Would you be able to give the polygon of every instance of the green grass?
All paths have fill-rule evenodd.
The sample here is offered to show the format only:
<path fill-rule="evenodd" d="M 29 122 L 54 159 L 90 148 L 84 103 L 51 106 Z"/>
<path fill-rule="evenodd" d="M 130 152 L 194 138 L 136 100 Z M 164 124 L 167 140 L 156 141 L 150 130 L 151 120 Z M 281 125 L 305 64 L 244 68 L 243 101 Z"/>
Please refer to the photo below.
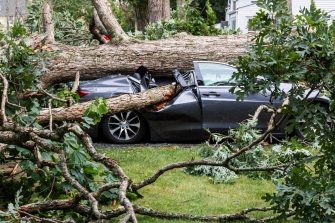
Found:
<path fill-rule="evenodd" d="M 145 197 L 143 199 L 139 199 L 133 202 L 139 205 L 157 210 L 200 215 L 228 214 L 238 212 L 246 208 L 269 206 L 260 198 L 267 193 L 274 192 L 274 186 L 270 181 L 250 179 L 244 176 L 240 177 L 234 184 L 215 184 L 211 183 L 208 177 L 191 176 L 183 173 L 181 169 L 177 169 L 169 172 L 164 175 L 153 184 L 138 191 Z M 174 162 L 190 160 L 196 158 L 200 158 L 197 155 L 197 148 L 187 148 L 172 147 L 168 148 L 144 148 L 122 149 L 106 149 L 101 151 L 118 161 L 130 178 L 135 182 L 152 175 L 155 171 L 164 166 Z M 139 222 L 148 223 L 155 223 L 176 222 L 185 223 L 191 221 L 166 221 L 143 216 L 139 216 Z M 253 216 L 264 216 L 264 213 L 258 213 Z"/>

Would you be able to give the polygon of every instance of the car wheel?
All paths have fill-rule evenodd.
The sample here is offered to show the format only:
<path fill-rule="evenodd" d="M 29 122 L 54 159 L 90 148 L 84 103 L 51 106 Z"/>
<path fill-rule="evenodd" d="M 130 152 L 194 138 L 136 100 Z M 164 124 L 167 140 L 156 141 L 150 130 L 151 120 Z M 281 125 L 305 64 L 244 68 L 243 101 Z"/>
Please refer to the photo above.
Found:
<path fill-rule="evenodd" d="M 134 143 L 138 142 L 144 138 L 146 131 L 146 124 L 144 120 L 138 113 L 131 111 L 123 112 L 117 114 L 104 117 L 101 124 L 103 133 L 106 139 L 112 142 L 117 143 L 123 144 Z"/>

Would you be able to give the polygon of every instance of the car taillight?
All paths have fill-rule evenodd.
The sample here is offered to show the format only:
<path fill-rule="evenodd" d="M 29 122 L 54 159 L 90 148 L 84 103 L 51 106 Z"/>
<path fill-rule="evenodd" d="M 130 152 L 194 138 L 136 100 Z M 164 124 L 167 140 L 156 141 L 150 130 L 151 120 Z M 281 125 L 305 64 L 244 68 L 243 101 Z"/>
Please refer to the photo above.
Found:
<path fill-rule="evenodd" d="M 81 89 L 77 90 L 76 92 L 80 97 L 84 97 L 86 95 L 90 93 L 90 91 L 84 90 L 79 90 Z"/>

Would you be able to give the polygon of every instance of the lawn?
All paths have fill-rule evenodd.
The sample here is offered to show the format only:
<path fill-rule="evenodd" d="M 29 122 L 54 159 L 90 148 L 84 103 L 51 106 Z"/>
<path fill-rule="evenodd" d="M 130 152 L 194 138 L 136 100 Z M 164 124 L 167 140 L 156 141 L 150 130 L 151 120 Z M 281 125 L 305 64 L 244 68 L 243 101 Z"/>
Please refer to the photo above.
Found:
<path fill-rule="evenodd" d="M 154 184 L 144 188 L 139 191 L 145 198 L 134 201 L 136 204 L 162 211 L 167 211 L 200 215 L 228 214 L 238 212 L 246 208 L 269 206 L 260 198 L 266 193 L 274 191 L 274 186 L 271 181 L 259 180 L 254 180 L 243 176 L 237 180 L 234 184 L 215 184 L 211 183 L 208 177 L 191 176 L 184 173 L 180 169 L 171 171 L 164 175 Z M 183 148 L 176 146 L 171 147 L 155 148 L 135 148 L 117 149 L 113 148 L 101 150 L 100 151 L 117 160 L 124 169 L 127 174 L 136 182 L 153 174 L 159 168 L 174 162 L 190 160 L 198 157 L 196 147 L 190 148 Z M 173 222 L 143 216 L 139 216 L 139 222 L 146 223 L 162 223 Z M 174 222 L 186 223 L 191 221 L 178 221 L 172 221 Z M 254 216 L 262 216 L 265 214 L 259 213 Z"/>

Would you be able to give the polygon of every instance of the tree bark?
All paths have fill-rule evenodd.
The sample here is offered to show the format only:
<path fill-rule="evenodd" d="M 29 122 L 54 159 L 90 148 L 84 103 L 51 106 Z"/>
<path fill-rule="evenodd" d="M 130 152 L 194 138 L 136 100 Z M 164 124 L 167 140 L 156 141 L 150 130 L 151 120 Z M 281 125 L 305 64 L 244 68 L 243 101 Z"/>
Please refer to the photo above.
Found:
<path fill-rule="evenodd" d="M 97 12 L 95 8 L 93 11 L 93 17 L 95 25 L 99 30 L 101 34 L 108 35 L 108 33 L 104 25 L 103 25 Z"/>
<path fill-rule="evenodd" d="M 287 4 L 288 8 L 290 14 L 292 14 L 292 0 L 287 0 Z"/>
<path fill-rule="evenodd" d="M 111 38 L 118 38 L 121 40 L 125 41 L 129 40 L 129 39 L 128 35 L 124 32 L 122 28 L 118 22 L 112 11 L 112 9 L 110 5 L 107 0 L 92 0 L 93 4 L 102 23 L 106 29 Z"/>
<path fill-rule="evenodd" d="M 108 99 L 107 98 L 107 102 L 108 114 L 115 114 L 123 111 L 132 110 L 139 110 L 149 106 L 157 104 L 161 102 L 167 101 L 174 95 L 176 90 L 176 86 L 172 85 L 167 85 L 148 90 L 137 94 L 128 94 Z M 85 112 L 91 105 L 94 102 L 92 101 L 76 104 L 67 108 L 58 108 L 52 109 L 52 120 L 57 122 L 58 121 L 72 121 L 81 120 Z M 47 123 L 50 119 L 50 114 L 48 109 L 41 111 L 40 115 L 38 116 L 38 120 L 42 123 Z"/>
<path fill-rule="evenodd" d="M 108 35 L 108 33 L 107 31 L 101 22 L 101 21 L 95 9 L 93 11 L 93 17 L 92 17 L 89 25 L 89 29 L 91 33 L 94 37 L 96 39 L 101 43 L 99 44 L 105 44 L 109 42 L 104 38 L 103 34 L 104 35 Z"/>
<path fill-rule="evenodd" d="M 183 36 L 179 35 L 171 39 L 167 39 L 156 41 L 142 41 L 132 42 L 115 46 L 105 44 L 98 47 L 77 47 L 61 45 L 54 45 L 49 47 L 55 47 L 55 50 L 60 50 L 60 54 L 50 62 L 47 73 L 43 74 L 40 79 L 44 88 L 61 82 L 73 81 L 78 70 L 81 76 L 81 80 L 85 80 L 94 79 L 113 74 L 133 74 L 136 69 L 142 65 L 146 67 L 153 76 L 172 76 L 172 70 L 177 68 L 184 72 L 193 68 L 193 61 L 199 60 L 206 61 L 215 61 L 228 63 L 236 59 L 245 52 L 248 41 L 248 36 L 244 35 L 230 36 L 217 36 L 209 37 Z"/>
<path fill-rule="evenodd" d="M 45 39 L 47 43 L 54 43 L 55 41 L 54 24 L 53 20 L 52 15 L 51 9 L 48 1 L 44 1 L 46 2 L 43 5 L 43 23 L 45 31 L 46 37 L 46 39 Z"/>
<path fill-rule="evenodd" d="M 135 30 L 138 31 L 143 31 L 146 26 L 147 26 L 149 22 L 148 15 L 148 5 L 146 4 L 137 4 L 137 6 L 135 8 L 135 17 L 136 15 L 135 24 Z"/>
<path fill-rule="evenodd" d="M 180 19 L 184 17 L 184 11 L 183 13 L 185 5 L 185 0 L 177 0 L 177 4 L 178 16 Z"/>
<path fill-rule="evenodd" d="M 162 9 L 162 20 L 169 20 L 171 17 L 171 11 L 170 0 L 163 0 Z"/>
<path fill-rule="evenodd" d="M 150 24 L 159 21 L 161 21 L 163 17 L 163 6 L 164 0 L 148 0 L 148 6 L 149 22 Z"/>

